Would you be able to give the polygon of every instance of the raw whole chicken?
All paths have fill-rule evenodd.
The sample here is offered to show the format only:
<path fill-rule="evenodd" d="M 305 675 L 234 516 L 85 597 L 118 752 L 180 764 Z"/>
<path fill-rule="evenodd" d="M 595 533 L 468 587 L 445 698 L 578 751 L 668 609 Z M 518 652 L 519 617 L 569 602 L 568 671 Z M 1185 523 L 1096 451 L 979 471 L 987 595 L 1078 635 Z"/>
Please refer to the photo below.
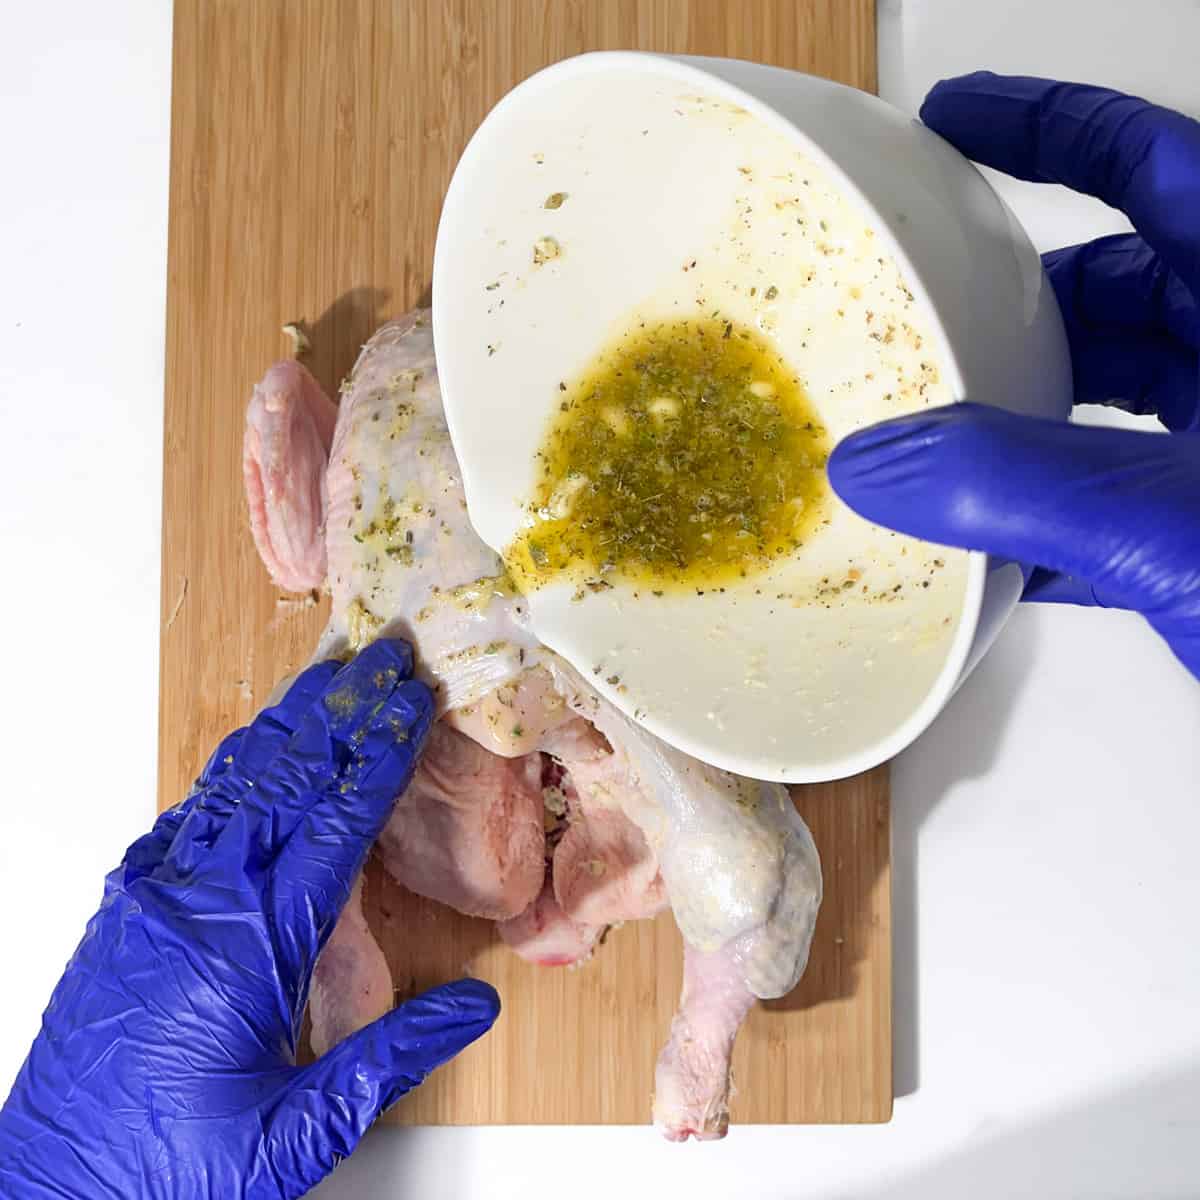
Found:
<path fill-rule="evenodd" d="M 807 959 L 823 884 L 815 844 L 783 787 L 732 776 L 681 754 L 631 722 L 534 638 L 498 558 L 473 532 L 442 409 L 428 314 L 420 310 L 382 327 L 363 348 L 337 407 L 300 363 L 286 361 L 269 369 L 248 405 L 243 467 L 253 537 L 273 580 L 285 590 L 330 589 L 333 614 L 313 657 L 345 656 L 381 635 L 403 636 L 414 645 L 419 672 L 438 694 L 440 717 L 410 787 L 400 797 L 377 847 L 385 867 L 403 886 L 462 912 L 495 920 L 500 938 L 531 963 L 560 965 L 585 961 L 611 923 L 653 916 L 669 904 L 686 943 L 681 1002 L 656 1070 L 654 1120 L 670 1140 L 719 1138 L 727 1131 L 731 1052 L 737 1030 L 756 998 L 779 997 L 796 985 Z M 386 962 L 364 919 L 358 887 L 317 964 L 311 992 L 312 1044 L 318 1054 L 391 1007 L 393 993 Z"/>

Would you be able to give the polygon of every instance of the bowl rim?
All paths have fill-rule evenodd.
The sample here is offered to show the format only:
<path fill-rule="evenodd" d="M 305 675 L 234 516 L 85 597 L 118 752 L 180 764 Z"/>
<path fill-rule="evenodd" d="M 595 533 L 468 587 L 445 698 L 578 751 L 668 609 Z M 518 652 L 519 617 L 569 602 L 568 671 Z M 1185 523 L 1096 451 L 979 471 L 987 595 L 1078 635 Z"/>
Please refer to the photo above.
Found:
<path fill-rule="evenodd" d="M 626 50 L 590 51 L 549 64 L 514 86 L 492 107 L 466 144 L 447 188 L 440 216 L 434 252 L 432 317 L 435 347 L 441 330 L 448 337 L 454 321 L 446 297 L 447 214 L 457 203 L 466 163 L 472 167 L 490 142 L 496 119 L 573 77 L 629 71 L 676 79 L 739 106 L 784 137 L 821 165 L 849 202 L 856 205 L 899 268 L 939 346 L 939 361 L 948 374 L 953 404 L 965 401 L 966 387 L 960 361 L 923 278 L 889 220 L 874 205 L 844 168 L 810 137 L 799 124 L 762 99 L 704 66 L 705 62 L 730 62 L 758 71 L 799 76 L 853 95 L 857 104 L 865 102 L 891 112 L 900 112 L 872 93 L 800 71 L 747 60 Z M 764 774 L 761 763 L 742 759 L 736 751 L 722 755 L 725 768 L 753 778 L 769 778 L 791 784 L 830 782 L 866 772 L 891 760 L 918 739 L 940 714 L 960 684 L 980 626 L 989 561 L 987 554 L 969 549 L 965 585 L 956 629 L 936 678 L 919 703 L 890 732 L 817 768 L 798 766 Z M 651 722 L 638 721 L 657 737 L 706 762 L 705 754 L 666 735 Z M 471 469 L 459 458 L 470 517 Z M 457 422 L 447 406 L 447 422 L 453 445 Z M 913 123 L 932 137 L 938 136 L 914 119 Z M 974 171 L 973 165 L 963 157 L 963 165 Z M 444 390 L 446 378 L 438 364 Z"/>

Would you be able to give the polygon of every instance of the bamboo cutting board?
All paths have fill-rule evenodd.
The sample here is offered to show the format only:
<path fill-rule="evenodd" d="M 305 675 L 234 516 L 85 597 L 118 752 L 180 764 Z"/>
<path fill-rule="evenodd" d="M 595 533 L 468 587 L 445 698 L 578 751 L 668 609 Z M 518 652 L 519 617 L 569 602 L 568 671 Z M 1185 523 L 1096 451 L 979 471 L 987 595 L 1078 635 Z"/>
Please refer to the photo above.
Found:
<path fill-rule="evenodd" d="M 458 154 L 485 113 L 509 88 L 546 63 L 593 48 L 634 48 L 751 58 L 874 88 L 874 0 L 177 0 L 175 16 L 165 417 L 159 804 L 176 803 L 222 734 L 251 718 L 278 678 L 306 662 L 326 615 L 326 601 L 281 596 L 270 584 L 249 537 L 240 479 L 240 448 L 245 400 L 266 366 L 287 353 L 280 325 L 305 320 L 314 346 L 308 361 L 330 394 L 375 326 L 412 306 L 427 286 L 440 203 Z M 390 1119 L 409 1124 L 638 1123 L 648 1121 L 654 1062 L 677 1000 L 681 946 L 670 917 L 612 930 L 591 963 L 574 971 L 530 968 L 498 944 L 491 927 L 407 895 L 372 864 L 367 875 L 368 911 L 402 994 L 470 972 L 496 984 L 506 1007 L 493 1032 L 396 1107 Z M 889 1120 L 892 1102 L 888 787 L 886 769 L 842 783 L 796 790 L 822 855 L 827 889 L 807 974 L 790 998 L 758 1007 L 737 1041 L 734 1122 L 873 1122 Z"/>

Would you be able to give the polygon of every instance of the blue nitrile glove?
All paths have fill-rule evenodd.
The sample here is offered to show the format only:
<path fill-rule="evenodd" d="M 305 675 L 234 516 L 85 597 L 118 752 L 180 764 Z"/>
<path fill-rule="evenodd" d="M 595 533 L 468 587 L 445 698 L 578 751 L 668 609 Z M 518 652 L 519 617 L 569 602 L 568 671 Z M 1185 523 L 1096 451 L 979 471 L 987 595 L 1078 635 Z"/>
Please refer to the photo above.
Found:
<path fill-rule="evenodd" d="M 33 1200 L 291 1200 L 306 1193 L 354 1148 L 377 1114 L 490 1027 L 499 1011 L 496 995 L 486 983 L 463 981 L 425 993 L 342 1043 L 309 1067 L 295 1066 L 295 1049 L 314 962 L 349 895 L 351 884 L 412 770 L 433 714 L 429 690 L 411 679 L 411 654 L 405 643 L 380 641 L 344 668 L 329 662 L 305 670 L 282 701 L 221 743 L 186 802 L 165 814 L 107 879 L 103 902 L 52 997 L 40 1032 L 0 1117 L 0 1196 Z"/>
<path fill-rule="evenodd" d="M 964 404 L 892 420 L 847 437 L 830 456 L 829 477 L 839 496 L 867 518 L 931 541 L 979 550 L 1034 566 L 1025 598 L 1122 607 L 1142 612 L 1193 674 L 1200 675 L 1200 307 L 1200 122 L 1109 89 L 979 73 L 937 84 L 921 108 L 922 119 L 970 157 L 1022 179 L 1059 182 L 1097 197 L 1127 213 L 1139 233 L 1105 238 L 1044 256 L 1065 321 L 1072 355 L 1076 402 L 1113 403 L 1137 413 L 1156 413 L 1173 432 L 1171 436 L 1075 426 Z"/>

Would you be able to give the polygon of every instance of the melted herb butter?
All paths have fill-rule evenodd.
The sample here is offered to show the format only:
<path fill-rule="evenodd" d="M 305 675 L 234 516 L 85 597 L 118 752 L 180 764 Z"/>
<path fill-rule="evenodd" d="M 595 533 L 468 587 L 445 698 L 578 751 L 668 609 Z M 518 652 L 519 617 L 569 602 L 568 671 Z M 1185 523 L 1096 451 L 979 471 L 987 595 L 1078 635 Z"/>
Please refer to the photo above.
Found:
<path fill-rule="evenodd" d="M 351 532 L 355 542 L 365 547 L 368 554 L 396 559 L 407 565 L 412 561 L 413 528 L 415 521 L 423 512 L 423 505 L 408 498 L 396 501 L 382 488 L 374 515 L 369 520 Z"/>
<path fill-rule="evenodd" d="M 347 637 L 352 650 L 358 652 L 374 641 L 384 623 L 383 619 L 377 616 L 368 609 L 360 597 L 354 597 L 347 609 Z"/>
<path fill-rule="evenodd" d="M 428 621 L 440 608 L 451 607 L 471 616 L 482 616 L 496 599 L 508 599 L 517 594 L 517 588 L 506 572 L 498 575 L 481 577 L 473 581 L 448 589 L 433 586 L 430 590 L 430 601 L 417 611 L 415 618 L 418 622 Z"/>
<path fill-rule="evenodd" d="M 581 583 L 612 572 L 632 581 L 669 588 L 720 583 L 762 571 L 775 560 L 796 550 L 820 519 L 827 488 L 824 469 L 828 453 L 826 434 L 796 377 L 779 354 L 756 332 L 714 316 L 708 319 L 637 323 L 603 350 L 575 382 L 560 384 L 560 403 L 538 454 L 539 478 L 529 509 L 529 523 L 505 554 L 509 570 L 523 591 L 564 576 Z"/>
<path fill-rule="evenodd" d="M 497 598 L 503 599 L 512 597 L 515 593 L 513 582 L 505 572 L 494 576 L 485 576 L 463 585 L 439 592 L 440 597 L 446 602 L 452 604 L 464 612 L 474 614 L 483 612 Z"/>

